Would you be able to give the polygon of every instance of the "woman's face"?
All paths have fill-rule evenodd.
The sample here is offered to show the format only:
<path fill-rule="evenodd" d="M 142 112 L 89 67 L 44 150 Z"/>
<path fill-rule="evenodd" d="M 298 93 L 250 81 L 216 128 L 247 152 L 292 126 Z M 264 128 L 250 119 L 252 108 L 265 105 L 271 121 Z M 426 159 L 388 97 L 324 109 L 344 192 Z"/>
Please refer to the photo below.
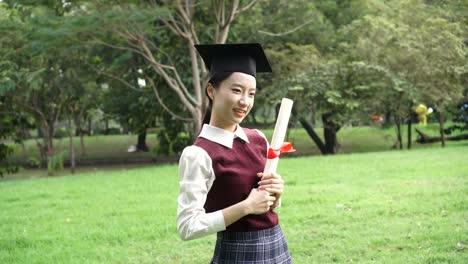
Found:
<path fill-rule="evenodd" d="M 213 100 L 212 110 L 210 124 L 211 125 L 230 131 L 234 131 L 237 125 L 245 118 L 252 108 L 254 104 L 254 98 L 256 90 L 256 80 L 254 76 L 239 72 L 234 72 L 215 89 L 210 83 L 208 86 L 208 94 Z"/>

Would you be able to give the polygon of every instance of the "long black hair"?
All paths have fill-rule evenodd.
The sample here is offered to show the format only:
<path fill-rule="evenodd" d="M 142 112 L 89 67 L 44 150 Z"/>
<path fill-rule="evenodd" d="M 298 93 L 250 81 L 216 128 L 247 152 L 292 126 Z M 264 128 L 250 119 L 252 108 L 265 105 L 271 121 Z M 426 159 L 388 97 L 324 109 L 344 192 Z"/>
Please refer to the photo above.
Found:
<path fill-rule="evenodd" d="M 214 72 L 216 73 L 212 74 L 208 82 L 210 84 L 216 89 L 218 89 L 221 83 L 232 75 L 233 72 Z M 205 89 L 205 93 L 208 98 L 209 102 L 209 104 L 206 110 L 203 120 L 203 124 L 209 124 L 211 118 L 212 104 L 213 104 L 212 100 L 209 96 L 208 94 L 207 87 Z"/>

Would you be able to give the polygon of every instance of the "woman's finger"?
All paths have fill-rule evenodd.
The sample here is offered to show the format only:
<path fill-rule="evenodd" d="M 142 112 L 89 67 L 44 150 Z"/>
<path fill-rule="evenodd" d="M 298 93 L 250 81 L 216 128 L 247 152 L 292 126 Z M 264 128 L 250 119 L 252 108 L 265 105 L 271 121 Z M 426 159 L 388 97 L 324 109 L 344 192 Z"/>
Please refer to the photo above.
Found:
<path fill-rule="evenodd" d="M 265 188 L 265 190 L 271 193 L 277 194 L 281 194 L 283 193 L 283 189 L 281 188 Z"/>
<path fill-rule="evenodd" d="M 265 174 L 261 173 L 257 173 L 257 176 L 261 178 L 261 180 L 263 180 L 272 178 L 281 179 L 281 176 L 279 174 L 275 173 L 271 173 Z"/>
<path fill-rule="evenodd" d="M 259 189 L 264 189 L 268 188 L 273 189 L 282 189 L 284 188 L 284 184 L 263 184 L 265 185 L 261 185 L 260 184 Z"/>
<path fill-rule="evenodd" d="M 266 180 L 262 180 L 257 184 L 261 185 L 274 184 L 284 184 L 284 181 L 281 179 L 270 179 Z"/>

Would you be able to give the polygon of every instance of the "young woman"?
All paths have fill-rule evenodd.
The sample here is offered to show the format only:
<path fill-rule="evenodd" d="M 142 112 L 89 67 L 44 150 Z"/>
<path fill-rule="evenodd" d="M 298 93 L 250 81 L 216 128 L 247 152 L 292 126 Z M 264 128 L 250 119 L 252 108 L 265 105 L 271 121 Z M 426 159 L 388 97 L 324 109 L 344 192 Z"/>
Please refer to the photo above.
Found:
<path fill-rule="evenodd" d="M 257 44 L 220 44 L 218 45 L 197 45 L 196 47 L 210 71 L 211 76 L 206 88 L 206 93 L 209 99 L 209 106 L 201 132 L 193 145 L 184 149 L 179 162 L 180 190 L 178 199 L 177 228 L 182 239 L 189 240 L 216 233 L 217 239 L 212 263 L 292 263 L 285 238 L 278 223 L 278 215 L 272 210 L 279 205 L 284 183 L 279 174 L 262 174 L 267 156 L 268 143 L 264 135 L 259 131 L 243 128 L 239 125 L 253 107 L 256 90 L 256 73 L 272 71 L 261 46 Z"/>

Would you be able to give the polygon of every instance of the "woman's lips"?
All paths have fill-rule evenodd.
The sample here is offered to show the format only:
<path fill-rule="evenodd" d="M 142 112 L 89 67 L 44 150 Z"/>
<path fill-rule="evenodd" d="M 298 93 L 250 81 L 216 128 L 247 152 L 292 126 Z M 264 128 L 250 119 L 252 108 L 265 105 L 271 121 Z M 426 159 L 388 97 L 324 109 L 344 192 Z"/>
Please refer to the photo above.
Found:
<path fill-rule="evenodd" d="M 247 111 L 246 110 L 238 109 L 233 109 L 234 112 L 236 116 L 241 117 L 245 116 Z"/>

